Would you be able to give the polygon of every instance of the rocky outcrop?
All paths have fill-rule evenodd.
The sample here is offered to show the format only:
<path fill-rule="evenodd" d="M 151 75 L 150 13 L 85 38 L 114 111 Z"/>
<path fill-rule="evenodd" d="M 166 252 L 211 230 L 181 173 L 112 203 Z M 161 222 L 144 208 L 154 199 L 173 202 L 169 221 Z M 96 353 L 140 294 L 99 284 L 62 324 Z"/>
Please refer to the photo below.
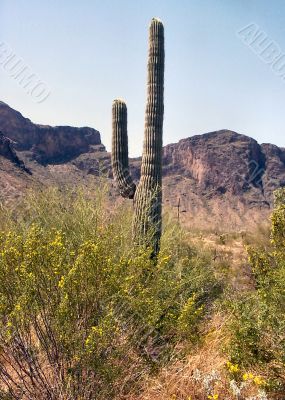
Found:
<path fill-rule="evenodd" d="M 6 137 L 12 139 L 19 150 L 26 150 L 30 149 L 35 142 L 37 137 L 36 130 L 36 125 L 32 123 L 29 119 L 23 117 L 21 113 L 13 109 L 3 102 L 0 102 L 0 129 Z"/>
<path fill-rule="evenodd" d="M 202 191 L 216 191 L 217 194 L 223 194 L 229 192 L 235 195 L 241 195 L 252 188 L 258 188 L 262 194 L 263 179 L 262 180 L 265 168 L 265 156 L 260 145 L 253 139 L 229 130 L 222 130 L 201 135 L 197 135 L 180 141 L 176 144 L 171 144 L 164 147 L 164 175 L 182 175 L 186 177 L 191 177 L 196 183 L 198 188 Z"/>
<path fill-rule="evenodd" d="M 272 203 L 273 197 L 272 195 L 274 191 L 280 187 L 285 187 L 285 149 L 283 149 L 271 144 L 262 144 L 261 147 L 266 160 L 265 165 L 263 177 L 262 181 L 263 181 L 264 192 L 266 197 L 268 201 Z"/>
<path fill-rule="evenodd" d="M 100 133 L 94 129 L 88 127 L 78 128 L 66 126 L 58 126 L 54 127 L 46 126 L 38 126 L 37 131 L 37 139 L 31 148 L 33 158 L 40 163 L 44 164 L 57 163 L 61 163 L 69 161 L 74 158 L 83 153 L 87 153 L 93 150 L 92 146 L 101 145 Z"/>
<path fill-rule="evenodd" d="M 183 139 L 177 143 L 165 146 L 163 155 L 164 163 L 164 192 L 165 202 L 171 209 L 175 208 L 180 200 L 180 209 L 183 213 L 180 218 L 186 225 L 207 228 L 215 224 L 217 229 L 222 226 L 232 230 L 238 230 L 244 226 L 253 225 L 266 219 L 273 201 L 272 191 L 282 185 L 282 177 L 285 172 L 285 166 L 281 164 L 279 152 L 273 158 L 273 152 L 265 151 L 264 146 L 258 144 L 256 140 L 229 130 L 220 130 Z M 275 169 L 276 179 L 272 185 L 272 176 Z"/>
<path fill-rule="evenodd" d="M 16 150 L 21 151 L 30 151 L 33 158 L 38 162 L 42 164 L 59 163 L 66 162 L 74 158 L 83 153 L 92 151 L 92 146 L 101 145 L 100 133 L 94 129 L 88 127 L 78 128 L 66 126 L 58 126 L 54 127 L 34 124 L 28 119 L 23 117 L 19 112 L 14 110 L 5 103 L 0 102 L 0 128 L 5 135 L 14 141 Z"/>
<path fill-rule="evenodd" d="M 5 136 L 4 136 L 2 132 L 0 130 L 0 156 L 1 156 L 10 161 L 16 166 L 18 167 L 29 174 L 31 174 L 31 171 L 27 168 L 22 160 L 20 160 L 16 153 L 16 152 L 13 147 L 13 141 Z"/>

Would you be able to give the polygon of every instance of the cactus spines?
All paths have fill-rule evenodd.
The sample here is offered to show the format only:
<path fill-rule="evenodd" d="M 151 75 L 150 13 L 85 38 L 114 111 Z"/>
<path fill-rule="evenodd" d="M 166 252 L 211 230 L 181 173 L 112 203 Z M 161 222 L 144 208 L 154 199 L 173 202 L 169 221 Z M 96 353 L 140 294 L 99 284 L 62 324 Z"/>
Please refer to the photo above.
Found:
<path fill-rule="evenodd" d="M 127 111 L 126 104 L 120 100 L 115 100 L 113 104 L 113 129 L 112 152 L 112 163 L 114 176 L 118 183 L 121 194 L 125 197 L 134 198 L 134 212 L 133 229 L 134 239 L 136 243 L 146 243 L 152 247 L 154 256 L 158 253 L 161 233 L 161 208 L 162 198 L 161 187 L 162 175 L 161 171 L 162 167 L 162 139 L 163 125 L 164 103 L 163 99 L 164 93 L 164 28 L 162 23 L 158 18 L 153 18 L 150 25 L 149 36 L 148 68 L 147 87 L 147 100 L 145 118 L 145 125 L 144 140 L 141 171 L 141 177 L 137 187 L 133 184 L 128 168 Z"/>

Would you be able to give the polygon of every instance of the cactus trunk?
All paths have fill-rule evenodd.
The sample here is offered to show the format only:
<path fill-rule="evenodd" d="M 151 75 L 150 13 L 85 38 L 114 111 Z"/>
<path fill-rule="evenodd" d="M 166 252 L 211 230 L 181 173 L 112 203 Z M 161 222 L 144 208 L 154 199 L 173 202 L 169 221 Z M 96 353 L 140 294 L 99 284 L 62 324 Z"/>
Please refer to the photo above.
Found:
<path fill-rule="evenodd" d="M 147 90 L 147 101 L 145 119 L 145 133 L 142 160 L 141 177 L 137 189 L 132 181 L 128 168 L 127 111 L 125 103 L 119 100 L 115 100 L 113 104 L 113 126 L 112 163 L 114 176 L 118 183 L 121 194 L 125 197 L 134 198 L 134 210 L 133 231 L 135 243 L 146 244 L 152 247 L 154 255 L 158 254 L 161 234 L 161 219 L 162 197 L 161 187 L 162 179 L 162 140 L 164 105 L 164 28 L 162 22 L 157 19 L 152 19 L 149 32 L 149 44 Z"/>

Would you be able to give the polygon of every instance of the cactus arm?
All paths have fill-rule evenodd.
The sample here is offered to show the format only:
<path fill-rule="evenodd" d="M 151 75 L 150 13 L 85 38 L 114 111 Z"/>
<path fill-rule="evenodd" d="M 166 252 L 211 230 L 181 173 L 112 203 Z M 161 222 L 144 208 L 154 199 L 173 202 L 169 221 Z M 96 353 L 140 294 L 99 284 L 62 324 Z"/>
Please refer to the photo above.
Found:
<path fill-rule="evenodd" d="M 133 199 L 136 191 L 136 187 L 129 172 L 128 146 L 127 125 L 127 109 L 126 105 L 124 101 L 119 99 L 113 101 L 112 112 L 112 168 L 115 180 L 117 181 L 119 189 L 121 195 L 126 198 Z"/>

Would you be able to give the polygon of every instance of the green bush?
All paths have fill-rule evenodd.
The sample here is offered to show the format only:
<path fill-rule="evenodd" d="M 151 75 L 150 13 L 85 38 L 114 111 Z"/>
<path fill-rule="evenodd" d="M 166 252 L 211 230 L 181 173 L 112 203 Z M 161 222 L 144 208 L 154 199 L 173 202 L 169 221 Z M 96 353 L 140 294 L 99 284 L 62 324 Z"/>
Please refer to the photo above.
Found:
<path fill-rule="evenodd" d="M 165 230 L 162 240 L 162 249 L 156 261 L 152 260 L 147 249 L 133 248 L 131 240 L 131 211 L 124 207 L 107 208 L 107 199 L 101 188 L 93 195 L 84 191 L 60 190 L 56 188 L 38 192 L 31 192 L 14 210 L 1 210 L 0 259 L 0 385 L 3 399 L 111 399 L 136 390 L 144 376 L 167 362 L 176 345 L 182 341 L 192 343 L 197 340 L 201 322 L 210 311 L 212 301 L 220 290 L 220 284 L 216 278 L 208 254 L 203 254 L 187 243 L 182 230 L 171 222 Z"/>
<path fill-rule="evenodd" d="M 245 368 L 262 368 L 273 385 L 284 393 L 285 385 L 284 369 L 285 365 L 285 320 L 285 189 L 280 189 L 275 196 L 275 208 L 272 214 L 271 239 L 267 246 L 258 248 L 248 247 L 249 260 L 254 281 L 255 289 L 251 291 L 247 291 L 240 296 L 238 300 L 232 301 L 231 309 L 233 313 L 231 328 L 232 338 L 229 348 L 231 360 Z"/>

